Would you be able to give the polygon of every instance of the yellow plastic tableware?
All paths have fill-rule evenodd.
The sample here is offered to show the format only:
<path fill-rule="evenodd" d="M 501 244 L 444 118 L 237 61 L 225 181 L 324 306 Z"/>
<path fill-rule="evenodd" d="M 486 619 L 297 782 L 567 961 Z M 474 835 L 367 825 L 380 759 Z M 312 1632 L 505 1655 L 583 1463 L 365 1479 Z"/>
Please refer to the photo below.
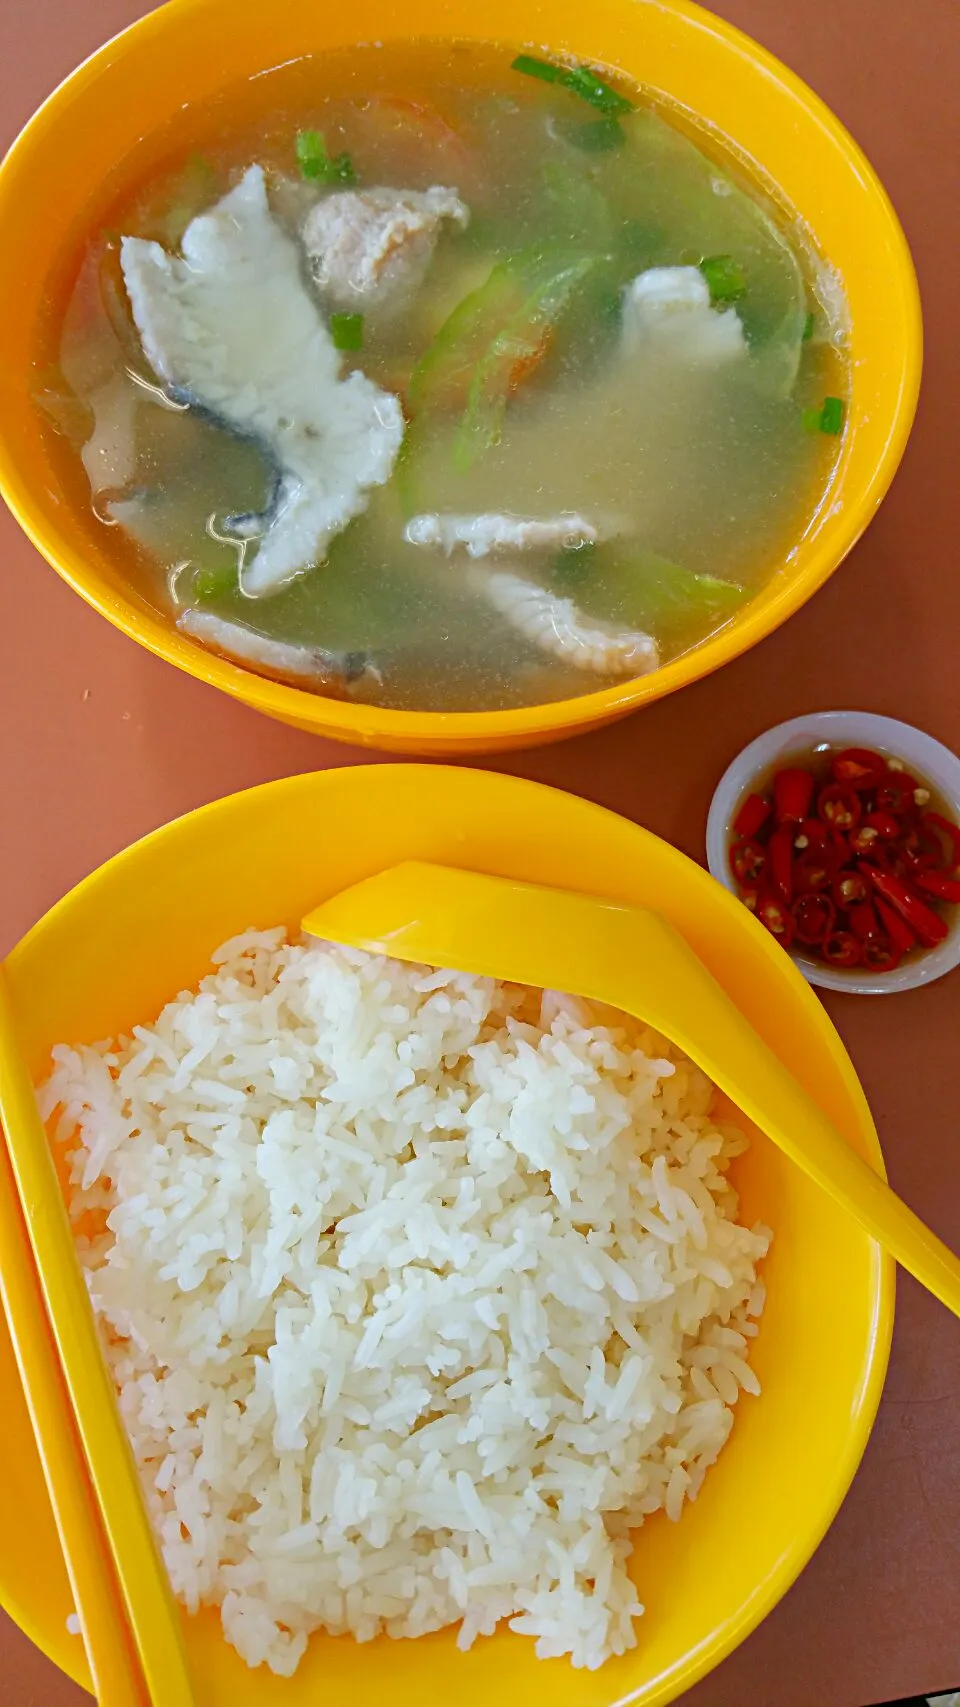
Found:
<path fill-rule="evenodd" d="M 650 1024 L 689 1055 L 760 1129 L 945 1305 L 960 1317 L 960 1261 L 847 1143 L 668 922 L 648 909 L 612 905 L 589 896 L 495 878 L 459 869 L 412 862 L 379 873 L 329 899 L 303 919 L 306 934 L 394 957 L 567 992 L 606 1003 Z"/>
<path fill-rule="evenodd" d="M 5 1139 L 4 1174 L 16 1193 L 29 1246 L 13 1261 L 4 1247 L 5 1304 L 31 1402 L 38 1443 L 59 1519 L 100 1701 L 106 1707 L 194 1707 L 178 1617 L 141 1494 L 137 1471 L 113 1397 L 112 1383 L 100 1350 L 96 1326 L 29 1075 L 19 1053 L 6 981 L 0 967 L 0 1030 L 4 1047 L 0 1064 L 0 1121 Z M 39 1298 L 30 1292 L 30 1249 L 46 1308 L 44 1331 L 33 1341 Z M 4 1192 L 4 1236 L 17 1204 Z M 90 1528 L 89 1492 L 93 1492 L 101 1522 Z M 75 1423 L 86 1461 L 77 1464 L 77 1440 L 70 1423 Z M 59 1372 L 67 1392 L 57 1392 Z"/>
<path fill-rule="evenodd" d="M 414 859 L 597 896 L 609 902 L 647 907 L 669 920 L 855 1150 L 878 1169 L 881 1155 L 863 1093 L 830 1020 L 790 960 L 737 901 L 678 851 L 627 821 L 570 796 L 510 777 L 439 766 L 390 765 L 339 768 L 280 781 L 210 805 L 154 833 L 96 871 L 48 913 L 10 953 L 6 965 L 21 1051 L 34 1083 L 44 1076 L 57 1041 L 95 1042 L 156 1014 L 166 1000 L 204 976 L 215 945 L 248 926 L 284 923 L 293 930 L 317 903 L 384 868 Z M 636 1650 L 591 1673 L 536 1659 L 531 1642 L 504 1630 L 462 1655 L 450 1630 L 413 1642 L 381 1640 L 361 1645 L 316 1634 L 292 1680 L 248 1670 L 224 1641 L 214 1609 L 183 1620 L 191 1674 L 201 1707 L 315 1707 L 317 1700 L 425 1707 L 451 1697 L 468 1707 L 500 1699 L 537 1707 L 666 1707 L 731 1650 L 778 1600 L 810 1557 L 844 1497 L 869 1435 L 884 1376 L 892 1321 L 894 1265 L 844 1212 L 771 1144 L 758 1138 L 731 1168 L 745 1220 L 769 1223 L 776 1235 L 763 1271 L 768 1297 L 753 1358 L 763 1395 L 740 1404 L 732 1436 L 697 1500 L 677 1525 L 656 1517 L 636 1535 L 632 1568 L 645 1609 Z M 57 1663 L 90 1688 L 81 1644 L 64 1626 L 73 1602 L 9 1343 L 0 1323 L 0 1456 L 8 1467 L 0 1541 L 0 1601 Z M 0 1267 L 17 1262 L 0 1225 Z M 7 1071 L 6 1037 L 0 1040 L 0 1074 Z"/>
<path fill-rule="evenodd" d="M 5 1142 L 0 1141 L 0 1242 L 5 1256 L 0 1271 L 0 1296 L 41 1457 L 99 1707 L 150 1707 L 143 1673 L 131 1642 L 129 1626 L 76 1429 L 71 1417 L 70 1402 L 51 1331 Z M 0 1035 L 10 1028 L 9 999 L 0 969 Z M 9 1068 L 0 1081 L 0 1106 L 9 1077 Z M 32 1088 L 24 1072 L 25 1094 L 32 1095 Z"/>
<path fill-rule="evenodd" d="M 50 97 L 15 143 L 0 171 L 0 490 L 36 546 L 79 594 L 132 638 L 188 673 L 285 722 L 338 739 L 405 752 L 471 753 L 547 741 L 609 721 L 709 673 L 769 635 L 825 582 L 871 520 L 899 463 L 914 414 L 922 356 L 919 299 L 909 250 L 882 186 L 853 139 L 812 91 L 754 41 L 685 0 L 497 0 L 352 0 L 348 6 L 283 0 L 177 0 L 146 17 L 95 54 Z M 624 70 L 713 151 L 721 137 L 810 235 L 844 289 L 849 309 L 852 392 L 836 470 L 814 516 L 789 539 L 767 585 L 716 634 L 651 675 L 556 703 L 481 712 L 424 713 L 338 701 L 266 680 L 205 651 L 180 634 L 128 579 L 79 485 L 69 479 L 35 402 L 44 296 L 61 293 L 79 241 L 118 195 L 171 146 L 219 149 L 222 120 L 214 99 L 234 84 L 310 53 L 359 41 L 384 43 L 418 38 L 532 44 Z M 192 132 L 181 144 L 166 141 L 163 128 L 175 118 Z"/>

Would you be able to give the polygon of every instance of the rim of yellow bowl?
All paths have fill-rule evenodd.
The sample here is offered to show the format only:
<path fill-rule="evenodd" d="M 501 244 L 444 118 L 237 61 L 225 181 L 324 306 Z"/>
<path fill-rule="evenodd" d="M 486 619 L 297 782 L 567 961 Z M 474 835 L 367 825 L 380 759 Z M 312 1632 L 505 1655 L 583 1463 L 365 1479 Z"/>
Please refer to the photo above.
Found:
<path fill-rule="evenodd" d="M 190 643 L 144 603 L 117 594 L 91 577 L 83 551 L 59 536 L 19 472 L 15 448 L 0 435 L 0 492 L 32 543 L 58 573 L 91 606 L 133 640 L 190 675 L 285 723 L 358 746 L 414 753 L 484 752 L 550 741 L 609 722 L 708 675 L 762 641 L 809 600 L 836 569 L 865 530 L 888 489 L 903 454 L 916 409 L 922 364 L 922 324 L 918 285 L 909 246 L 890 199 L 864 152 L 830 109 L 800 77 L 744 32 L 689 0 L 644 0 L 644 7 L 677 16 L 761 69 L 834 143 L 858 181 L 895 262 L 883 287 L 896 301 L 902 339 L 898 357 L 899 377 L 884 441 L 871 472 L 851 503 L 835 500 L 859 417 L 855 386 L 839 457 L 827 487 L 797 546 L 814 530 L 802 567 L 792 572 L 787 558 L 741 612 L 720 629 L 651 674 L 567 699 L 502 710 L 437 712 L 404 710 L 334 699 L 269 680 Z M 169 0 L 100 47 L 53 91 L 19 134 L 0 168 L 0 223 L 6 186 L 57 118 L 61 107 L 133 45 L 168 30 L 179 16 L 204 10 L 209 0 Z M 699 121 L 699 130 L 719 136 L 728 152 L 745 159 L 776 190 L 776 180 L 705 114 L 690 114 L 672 95 L 650 86 L 681 114 Z M 454 28 L 443 39 L 463 39 Z"/>

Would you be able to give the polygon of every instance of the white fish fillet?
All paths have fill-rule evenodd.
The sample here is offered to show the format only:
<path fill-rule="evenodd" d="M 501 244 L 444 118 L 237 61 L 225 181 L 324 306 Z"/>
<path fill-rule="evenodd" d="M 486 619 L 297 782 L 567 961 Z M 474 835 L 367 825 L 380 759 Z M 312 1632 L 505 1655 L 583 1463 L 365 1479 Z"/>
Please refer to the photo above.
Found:
<path fill-rule="evenodd" d="M 182 242 L 183 260 L 172 256 L 156 243 L 125 236 L 121 248 L 122 267 L 133 314 L 148 361 L 165 384 L 187 393 L 235 431 L 258 439 L 269 451 L 281 471 L 279 489 L 252 562 L 244 571 L 244 592 L 265 593 L 321 560 L 331 539 L 364 508 L 366 490 L 389 479 L 404 431 L 399 401 L 358 372 L 341 379 L 342 360 L 301 277 L 298 250 L 270 214 L 262 168 L 253 165 L 233 191 L 188 226 Z"/>
<path fill-rule="evenodd" d="M 621 353 L 628 357 L 643 350 L 657 350 L 691 365 L 701 364 L 719 366 L 748 354 L 742 323 L 735 310 L 713 308 L 708 283 L 697 266 L 650 268 L 636 277 L 624 289 L 622 309 Z"/>
<path fill-rule="evenodd" d="M 178 617 L 177 626 L 182 632 L 232 661 L 293 684 L 343 693 L 347 692 L 351 683 L 364 679 L 380 680 L 379 674 L 362 654 L 339 653 L 270 639 L 241 624 L 222 619 L 208 612 L 188 608 Z"/>
<path fill-rule="evenodd" d="M 617 631 L 584 616 L 571 600 L 559 597 L 540 586 L 508 571 L 475 569 L 470 572 L 471 586 L 484 595 L 514 628 L 537 647 L 582 670 L 611 675 L 644 675 L 659 667 L 659 651 L 654 637 L 640 632 Z"/>
<path fill-rule="evenodd" d="M 412 544 L 442 549 L 449 555 L 457 546 L 463 546 L 471 558 L 482 558 L 497 550 L 574 547 L 596 542 L 601 536 L 600 530 L 577 513 L 567 513 L 544 519 L 527 519 L 492 513 L 472 515 L 425 513 L 411 518 L 405 529 L 405 539 Z"/>
<path fill-rule="evenodd" d="M 381 187 L 335 193 L 320 200 L 305 220 L 302 236 L 318 286 L 332 305 L 345 310 L 396 309 L 410 300 L 422 283 L 435 251 L 443 220 L 448 220 L 463 230 L 469 222 L 469 210 L 454 189 L 436 185 L 424 192 Z"/>

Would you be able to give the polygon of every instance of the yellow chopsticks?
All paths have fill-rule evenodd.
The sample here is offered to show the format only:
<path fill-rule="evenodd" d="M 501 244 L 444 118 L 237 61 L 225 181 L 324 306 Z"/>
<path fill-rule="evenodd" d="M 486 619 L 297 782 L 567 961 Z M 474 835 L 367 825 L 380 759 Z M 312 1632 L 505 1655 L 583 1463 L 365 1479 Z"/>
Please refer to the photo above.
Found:
<path fill-rule="evenodd" d="M 149 1521 L 73 1242 L 72 1233 L 29 1073 L 16 1045 L 12 1006 L 4 971 L 0 965 L 0 1028 L 5 1034 L 4 1068 L 0 1081 L 0 1118 L 6 1143 L 0 1147 L 0 1232 L 6 1257 L 0 1277 L 0 1289 L 66 1561 L 100 1707 L 197 1707 L 188 1672 L 179 1617 Z"/>

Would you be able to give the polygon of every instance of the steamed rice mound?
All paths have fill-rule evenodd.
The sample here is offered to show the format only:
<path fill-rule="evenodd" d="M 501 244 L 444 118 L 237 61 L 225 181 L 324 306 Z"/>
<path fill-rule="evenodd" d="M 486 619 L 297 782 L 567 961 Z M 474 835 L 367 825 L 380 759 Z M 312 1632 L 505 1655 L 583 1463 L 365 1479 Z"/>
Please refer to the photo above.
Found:
<path fill-rule="evenodd" d="M 95 1048 L 58 1048 L 40 1106 L 70 1147 L 78 1243 L 152 1515 L 176 1594 L 189 1609 L 219 1605 L 225 1634 L 248 1663 L 292 1674 L 313 1630 L 409 1638 L 459 1621 L 462 1648 L 503 1621 L 537 1640 L 537 1652 L 591 1668 L 634 1645 L 639 1596 L 627 1573 L 631 1531 L 656 1510 L 677 1518 L 728 1438 L 739 1390 L 759 1391 L 747 1357 L 764 1293 L 756 1272 L 771 1235 L 740 1225 L 726 1166 L 746 1140 L 711 1117 L 713 1086 L 677 1050 L 634 1021 L 575 999 L 285 938 L 282 929 L 239 936 L 214 955 L 215 971 L 129 1038 Z"/>

